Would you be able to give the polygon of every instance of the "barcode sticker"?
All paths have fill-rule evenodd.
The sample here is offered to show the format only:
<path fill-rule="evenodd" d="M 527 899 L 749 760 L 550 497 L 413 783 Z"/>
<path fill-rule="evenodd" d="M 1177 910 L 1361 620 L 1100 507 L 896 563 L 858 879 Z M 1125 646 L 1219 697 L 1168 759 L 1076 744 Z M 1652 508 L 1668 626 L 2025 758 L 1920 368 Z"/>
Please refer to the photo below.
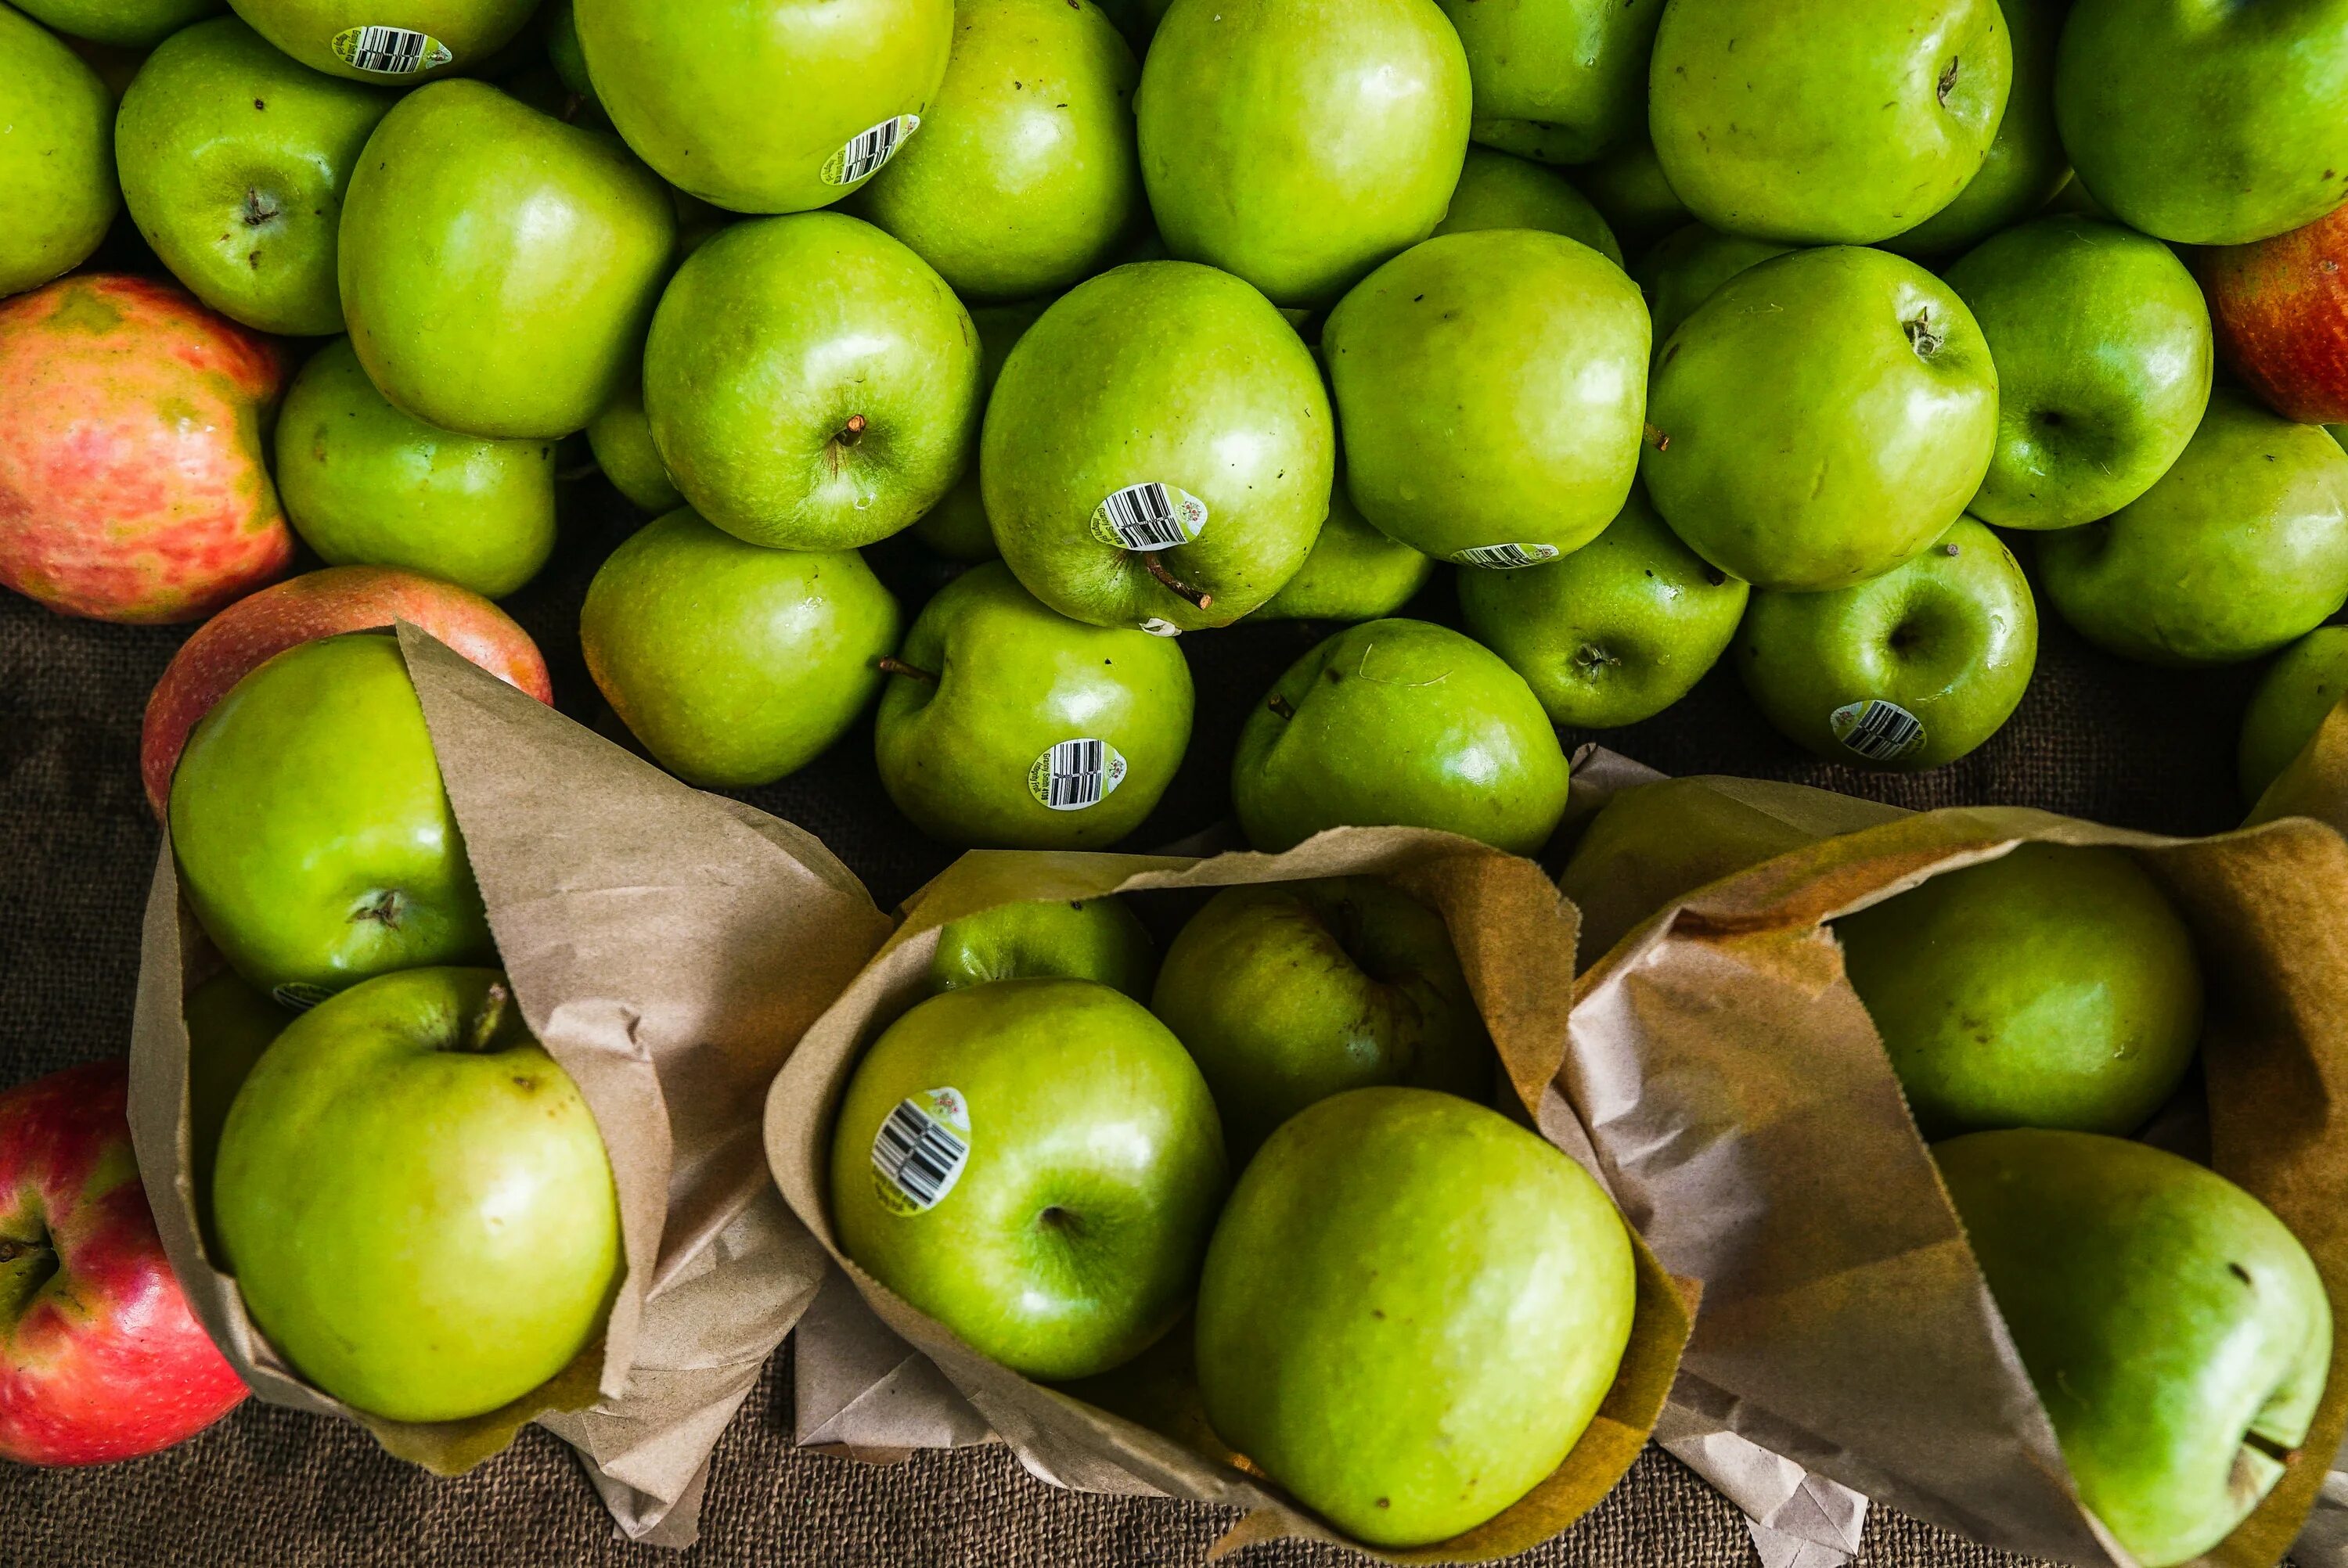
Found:
<path fill-rule="evenodd" d="M 920 115 L 908 113 L 882 121 L 852 138 L 829 159 L 820 172 L 822 182 L 834 186 L 852 185 L 868 178 L 884 167 L 922 124 Z"/>
<path fill-rule="evenodd" d="M 1887 700 L 1870 699 L 1840 706 L 1830 714 L 1830 727 L 1837 739 L 1852 753 L 1869 762 L 1886 764 L 1900 761 L 1924 745 L 1927 738 L 1924 723 L 1909 711 Z"/>
<path fill-rule="evenodd" d="M 271 993 L 273 999 L 281 1005 L 295 1011 L 306 1011 L 330 999 L 335 993 L 327 988 L 306 982 L 287 982 L 273 988 Z"/>
<path fill-rule="evenodd" d="M 878 1194 L 884 1206 L 901 1216 L 919 1214 L 934 1207 L 953 1190 L 967 1165 L 972 1152 L 971 1122 L 966 1101 L 956 1089 L 949 1087 L 926 1091 L 903 1101 L 891 1110 L 876 1134 L 870 1153 Z"/>
<path fill-rule="evenodd" d="M 1448 560 L 1462 566 L 1489 569 L 1513 570 L 1540 565 L 1557 559 L 1562 553 L 1558 547 L 1547 544 L 1503 543 L 1464 549 L 1451 554 Z"/>
<path fill-rule="evenodd" d="M 1127 773 L 1127 761 L 1113 745 L 1101 739 L 1084 738 L 1064 741 L 1050 747 L 1032 765 L 1028 777 L 1029 789 L 1039 802 L 1053 811 L 1078 811 L 1096 805 L 1118 787 Z"/>
<path fill-rule="evenodd" d="M 1163 638 L 1177 638 L 1182 634 L 1181 629 L 1172 622 L 1161 618 L 1152 617 L 1142 621 L 1139 626 L 1140 630 L 1153 636 Z"/>
<path fill-rule="evenodd" d="M 425 32 L 395 26 L 367 26 L 345 29 L 335 36 L 330 46 L 334 54 L 355 69 L 383 76 L 404 77 L 438 68 L 452 62 L 452 52 L 443 44 Z"/>
<path fill-rule="evenodd" d="M 1208 509 L 1201 500 L 1178 487 L 1154 481 L 1127 487 L 1107 497 L 1096 509 L 1090 519 L 1090 531 L 1100 542 L 1132 551 L 1153 551 L 1176 548 L 1197 539 L 1208 521 Z"/>

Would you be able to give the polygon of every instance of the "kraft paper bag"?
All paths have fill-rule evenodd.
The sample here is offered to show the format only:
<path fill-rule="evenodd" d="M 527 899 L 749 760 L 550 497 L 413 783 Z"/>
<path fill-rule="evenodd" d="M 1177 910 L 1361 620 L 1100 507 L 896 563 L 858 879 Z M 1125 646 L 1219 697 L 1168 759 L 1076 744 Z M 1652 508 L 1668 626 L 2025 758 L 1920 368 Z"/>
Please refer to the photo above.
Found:
<path fill-rule="evenodd" d="M 633 1538 L 674 1546 L 693 1541 L 709 1451 L 824 1276 L 826 1256 L 772 1189 L 759 1132 L 765 1090 L 802 1035 L 879 948 L 890 927 L 854 876 L 803 830 L 683 784 L 469 664 L 415 627 L 398 632 L 514 996 L 534 1034 L 579 1085 L 609 1148 L 623 1221 L 626 1271 L 602 1343 L 546 1385 L 504 1409 L 464 1422 L 417 1426 L 364 1416 L 306 1383 L 247 1317 L 235 1282 L 207 1255 L 188 1159 L 186 991 L 221 966 L 180 901 L 168 838 L 150 893 L 131 1056 L 130 1118 L 140 1167 L 167 1251 L 191 1305 L 229 1361 L 268 1402 L 361 1421 L 390 1452 L 445 1474 L 462 1471 L 505 1450 L 523 1424 L 540 1420 L 573 1446 L 622 1529 Z"/>

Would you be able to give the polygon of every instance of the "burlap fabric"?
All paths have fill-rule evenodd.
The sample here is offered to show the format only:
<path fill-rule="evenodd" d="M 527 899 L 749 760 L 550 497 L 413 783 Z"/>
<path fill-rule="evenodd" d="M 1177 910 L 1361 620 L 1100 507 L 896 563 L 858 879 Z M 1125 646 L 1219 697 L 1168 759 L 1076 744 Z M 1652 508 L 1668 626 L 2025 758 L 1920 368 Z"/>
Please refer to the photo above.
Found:
<path fill-rule="evenodd" d="M 81 1474 L 0 1467 L 0 1568 L 155 1568 L 163 1564 L 412 1564 L 430 1568 L 623 1563 L 1086 1568 L 1194 1563 L 1230 1519 L 1184 1504 L 1071 1496 L 1030 1481 L 1000 1448 L 926 1456 L 881 1471 L 790 1449 L 787 1349 L 717 1449 L 700 1548 L 681 1556 L 623 1544 L 566 1450 L 540 1431 L 468 1478 L 440 1482 L 382 1456 L 356 1429 L 252 1404 L 200 1440 L 145 1463 Z M 136 741 L 144 699 L 183 633 L 68 622 L 0 593 L 0 1085 L 126 1049 L 136 977 L 139 920 L 157 842 L 138 780 Z M 2205 835 L 2241 816 L 2232 781 L 2236 726 L 2255 671 L 2183 675 L 2138 670 L 2099 656 L 2050 622 L 2038 679 L 2015 723 L 1974 757 L 1927 777 L 1891 777 L 1816 764 L 1769 732 L 1724 671 L 1663 719 L 1604 738 L 1618 749 L 1671 773 L 1725 772 L 1796 780 L 1922 808 L 1972 803 L 2026 804 L 2155 832 Z M 1608 1568 L 1730 1568 L 1754 1560 L 1741 1518 L 1673 1460 L 1652 1449 L 1627 1481 L 1587 1521 L 1525 1562 Z M 890 907 L 952 860 L 952 851 L 922 841 L 886 805 L 865 729 L 797 777 L 746 798 L 819 835 Z M 1206 827 L 1225 813 L 1225 777 L 1241 720 L 1285 664 L 1314 641 L 1313 628 L 1267 624 L 1188 639 L 1200 689 L 1198 732 L 1185 772 L 1134 846 L 1164 843 Z M 576 610 L 592 570 L 626 527 L 591 481 L 554 567 L 510 606 L 546 649 L 564 710 L 597 723 L 601 706 L 576 651 Z M 1983 1565 L 2012 1562 L 1878 1509 L 1859 1562 L 1878 1565 Z M 880 549 L 876 563 L 911 606 L 934 583 L 906 550 Z M 1290 1542 L 1243 1558 L 1264 1565 L 1336 1563 L 1342 1553 Z M 1449 584 L 1439 580 L 1416 612 L 1452 620 Z"/>

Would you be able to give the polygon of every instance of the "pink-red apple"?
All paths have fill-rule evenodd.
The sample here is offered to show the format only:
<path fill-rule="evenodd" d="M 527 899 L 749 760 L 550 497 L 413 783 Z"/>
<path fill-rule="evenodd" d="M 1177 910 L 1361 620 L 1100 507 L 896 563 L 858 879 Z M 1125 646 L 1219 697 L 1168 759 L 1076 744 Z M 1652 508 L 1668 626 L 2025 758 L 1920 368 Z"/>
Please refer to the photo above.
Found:
<path fill-rule="evenodd" d="M 2278 413 L 2301 424 L 2336 424 L 2348 420 L 2348 206 L 2304 227 L 2255 243 L 2208 249 L 2198 253 L 2198 266 L 2209 300 L 2220 354 L 2236 374 Z"/>
<path fill-rule="evenodd" d="M 195 620 L 279 575 L 292 559 L 294 547 L 264 460 L 265 437 L 285 375 L 273 343 L 205 310 L 176 287 L 123 274 L 75 275 L 0 303 L 0 582 L 66 614 L 138 624 Z"/>

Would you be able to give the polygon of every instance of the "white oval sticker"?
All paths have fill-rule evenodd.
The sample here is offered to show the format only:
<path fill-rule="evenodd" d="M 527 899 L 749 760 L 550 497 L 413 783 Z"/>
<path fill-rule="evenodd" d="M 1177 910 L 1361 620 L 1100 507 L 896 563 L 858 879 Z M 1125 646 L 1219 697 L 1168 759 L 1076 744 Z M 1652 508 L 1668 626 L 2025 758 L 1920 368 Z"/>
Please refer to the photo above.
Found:
<path fill-rule="evenodd" d="M 1927 743 L 1925 724 L 1910 712 L 1887 700 L 1870 699 L 1844 705 L 1829 714 L 1830 728 L 1838 742 L 1858 756 L 1873 763 L 1889 764 L 1906 758 Z"/>
<path fill-rule="evenodd" d="M 888 118 L 852 138 L 828 159 L 819 173 L 823 183 L 838 186 L 851 185 L 869 178 L 884 167 L 920 128 L 922 122 L 920 115 L 908 113 Z"/>
<path fill-rule="evenodd" d="M 1052 811 L 1079 811 L 1096 805 L 1118 787 L 1127 773 L 1127 761 L 1111 743 L 1100 739 L 1081 738 L 1064 741 L 1049 747 L 1031 767 L 1027 781 L 1031 792 L 1040 803 Z"/>
<path fill-rule="evenodd" d="M 1473 548 L 1453 553 L 1447 559 L 1458 565 L 1487 569 L 1513 570 L 1543 564 L 1559 558 L 1562 552 L 1558 547 L 1547 544 L 1504 543 Z"/>
<path fill-rule="evenodd" d="M 956 1089 L 946 1087 L 927 1091 L 901 1101 L 884 1120 L 875 1135 L 871 1154 L 877 1193 L 883 1206 L 901 1216 L 919 1214 L 935 1206 L 953 1189 L 969 1161 L 972 1150 L 971 1122 L 966 1101 Z"/>
<path fill-rule="evenodd" d="M 366 26 L 345 29 L 334 37 L 329 47 L 336 56 L 354 68 L 376 75 L 402 77 L 445 67 L 454 59 L 451 51 L 438 40 L 421 31 L 389 26 Z"/>
<path fill-rule="evenodd" d="M 1177 487 L 1152 481 L 1125 487 L 1107 497 L 1094 511 L 1089 520 L 1089 531 L 1102 543 L 1130 551 L 1142 552 L 1174 548 L 1197 539 L 1209 520 L 1206 503 Z"/>

